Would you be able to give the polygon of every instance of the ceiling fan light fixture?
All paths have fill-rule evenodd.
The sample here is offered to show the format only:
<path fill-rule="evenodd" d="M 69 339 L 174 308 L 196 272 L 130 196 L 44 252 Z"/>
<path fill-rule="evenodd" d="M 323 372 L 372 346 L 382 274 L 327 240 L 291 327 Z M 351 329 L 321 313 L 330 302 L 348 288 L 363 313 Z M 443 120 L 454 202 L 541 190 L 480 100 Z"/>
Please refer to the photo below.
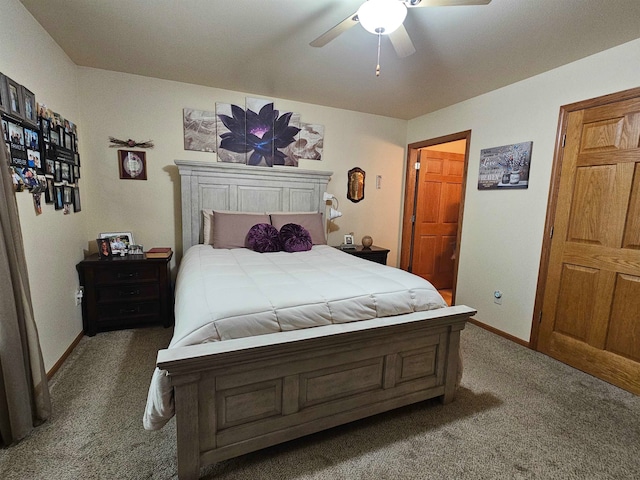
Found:
<path fill-rule="evenodd" d="M 358 8 L 357 15 L 360 23 L 365 29 L 371 33 L 388 35 L 397 29 L 401 26 L 407 14 L 407 9 L 404 3 L 398 0 L 368 0 Z"/>

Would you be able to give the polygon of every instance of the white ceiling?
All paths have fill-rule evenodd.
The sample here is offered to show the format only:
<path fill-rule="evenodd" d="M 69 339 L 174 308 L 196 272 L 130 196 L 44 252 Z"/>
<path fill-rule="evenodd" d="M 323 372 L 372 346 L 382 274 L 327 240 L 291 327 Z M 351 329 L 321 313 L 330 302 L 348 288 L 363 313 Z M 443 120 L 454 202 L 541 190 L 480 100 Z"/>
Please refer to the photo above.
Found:
<path fill-rule="evenodd" d="M 406 58 L 398 59 L 387 38 L 383 37 L 380 78 L 375 76 L 377 37 L 357 25 L 322 48 L 311 47 L 308 43 L 356 11 L 362 0 L 20 0 L 76 64 L 86 66 L 239 91 L 270 98 L 276 97 L 405 119 L 411 119 L 635 39 L 640 37 L 640 0 L 494 0 L 486 6 L 428 7 L 410 10 L 404 24 L 418 52 Z"/>

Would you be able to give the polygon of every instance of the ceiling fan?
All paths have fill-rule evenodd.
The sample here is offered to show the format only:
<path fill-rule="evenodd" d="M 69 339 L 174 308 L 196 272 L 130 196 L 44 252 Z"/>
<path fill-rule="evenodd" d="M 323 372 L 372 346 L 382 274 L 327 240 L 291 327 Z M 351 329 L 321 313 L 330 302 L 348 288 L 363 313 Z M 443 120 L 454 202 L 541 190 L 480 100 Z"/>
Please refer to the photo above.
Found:
<path fill-rule="evenodd" d="M 403 24 L 408 9 L 420 7 L 441 6 L 455 6 L 484 5 L 489 4 L 492 0 L 366 0 L 357 11 L 317 38 L 309 44 L 314 47 L 322 47 L 355 25 L 359 23 L 368 31 L 378 36 L 378 58 L 380 49 L 380 40 L 382 35 L 388 35 L 391 42 L 398 56 L 403 58 L 413 54 L 416 50 Z M 376 70 L 376 75 L 379 75 L 379 64 Z"/>

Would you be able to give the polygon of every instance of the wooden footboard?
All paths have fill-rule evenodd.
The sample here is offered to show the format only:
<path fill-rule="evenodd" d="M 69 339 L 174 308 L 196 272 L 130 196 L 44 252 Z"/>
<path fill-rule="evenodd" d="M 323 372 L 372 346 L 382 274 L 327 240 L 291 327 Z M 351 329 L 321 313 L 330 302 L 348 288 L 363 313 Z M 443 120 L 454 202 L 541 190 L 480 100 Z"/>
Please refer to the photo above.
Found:
<path fill-rule="evenodd" d="M 441 397 L 445 404 L 454 398 L 458 366 L 460 333 L 466 322 L 477 311 L 465 306 L 455 306 L 442 309 L 399 316 L 239 339 L 159 351 L 157 365 L 169 373 L 175 394 L 178 452 L 178 476 L 182 480 L 199 478 L 200 467 L 395 408 L 435 397 Z"/>

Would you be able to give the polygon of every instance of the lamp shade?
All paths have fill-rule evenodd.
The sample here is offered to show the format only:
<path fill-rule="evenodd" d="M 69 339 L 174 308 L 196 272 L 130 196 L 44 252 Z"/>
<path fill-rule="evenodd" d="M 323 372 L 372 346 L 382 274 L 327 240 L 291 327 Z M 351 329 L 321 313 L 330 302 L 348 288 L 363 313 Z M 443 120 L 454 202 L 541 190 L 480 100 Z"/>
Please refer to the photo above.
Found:
<path fill-rule="evenodd" d="M 404 3 L 398 0 L 368 0 L 358 8 L 357 14 L 360 24 L 368 31 L 375 34 L 390 34 L 401 26 L 407 14 L 407 9 Z"/>
<path fill-rule="evenodd" d="M 334 219 L 342 216 L 342 213 L 333 208 L 330 208 L 329 216 L 329 220 L 333 220 Z"/>

